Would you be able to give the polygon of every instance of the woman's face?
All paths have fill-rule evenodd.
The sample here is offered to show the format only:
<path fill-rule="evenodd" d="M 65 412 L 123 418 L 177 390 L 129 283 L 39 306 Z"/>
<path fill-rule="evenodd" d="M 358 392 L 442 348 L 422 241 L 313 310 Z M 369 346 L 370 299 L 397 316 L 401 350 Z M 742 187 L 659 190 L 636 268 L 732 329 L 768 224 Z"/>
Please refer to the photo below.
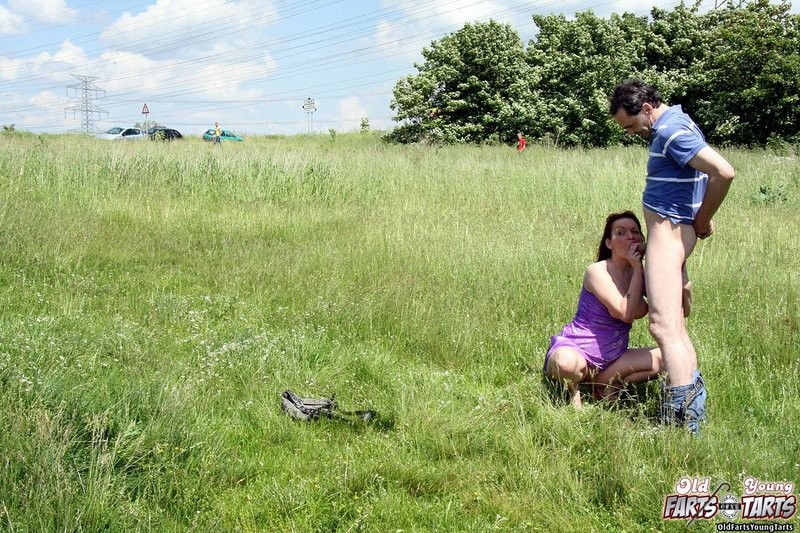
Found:
<path fill-rule="evenodd" d="M 633 219 L 627 218 L 621 218 L 612 223 L 610 238 L 606 239 L 606 245 L 611 251 L 613 255 L 626 256 L 631 243 L 639 244 L 644 240 L 639 227 Z"/>

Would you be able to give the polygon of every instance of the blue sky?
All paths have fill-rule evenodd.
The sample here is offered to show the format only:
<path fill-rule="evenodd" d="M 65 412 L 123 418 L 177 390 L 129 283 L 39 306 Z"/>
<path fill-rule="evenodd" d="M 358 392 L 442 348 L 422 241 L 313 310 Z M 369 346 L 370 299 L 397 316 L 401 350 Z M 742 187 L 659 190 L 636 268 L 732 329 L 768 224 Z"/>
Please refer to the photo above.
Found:
<path fill-rule="evenodd" d="M 307 132 L 310 120 L 302 107 L 307 98 L 314 98 L 313 130 L 317 132 L 358 130 L 365 116 L 374 130 L 391 128 L 391 90 L 399 78 L 414 73 L 424 47 L 472 21 L 497 20 L 514 26 L 526 44 L 536 33 L 531 14 L 572 13 L 589 9 L 602 16 L 626 11 L 645 16 L 653 5 L 672 10 L 679 2 L 668 0 L 567 0 L 157 0 L 153 1 L 41 0 L 9 0 L 0 2 L 0 122 L 24 131 L 53 132 L 81 131 L 85 95 L 98 112 L 90 114 L 95 127 L 101 130 L 148 120 L 178 129 L 186 135 L 200 134 L 218 120 L 225 128 L 244 134 L 293 134 Z M 715 0 L 704 0 L 703 8 L 713 7 Z M 95 91 L 83 92 L 84 82 Z M 146 103 L 150 114 L 141 114 Z"/>

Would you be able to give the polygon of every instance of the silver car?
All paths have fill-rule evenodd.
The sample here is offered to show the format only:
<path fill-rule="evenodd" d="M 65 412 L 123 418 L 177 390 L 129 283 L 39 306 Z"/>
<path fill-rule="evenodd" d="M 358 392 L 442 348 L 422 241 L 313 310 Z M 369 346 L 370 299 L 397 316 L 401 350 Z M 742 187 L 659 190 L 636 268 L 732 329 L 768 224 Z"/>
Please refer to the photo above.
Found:
<path fill-rule="evenodd" d="M 114 127 L 103 133 L 97 134 L 96 137 L 100 139 L 104 139 L 115 140 L 119 139 L 126 140 L 134 140 L 149 139 L 148 135 L 145 132 L 138 128 L 128 128 Z"/>

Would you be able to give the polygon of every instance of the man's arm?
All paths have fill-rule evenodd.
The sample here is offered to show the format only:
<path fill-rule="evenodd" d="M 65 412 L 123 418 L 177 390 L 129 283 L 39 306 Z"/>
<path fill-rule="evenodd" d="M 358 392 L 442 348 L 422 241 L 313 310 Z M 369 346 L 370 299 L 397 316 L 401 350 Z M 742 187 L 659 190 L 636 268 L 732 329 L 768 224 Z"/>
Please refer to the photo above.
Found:
<path fill-rule="evenodd" d="M 723 201 L 735 176 L 735 171 L 728 161 L 724 158 L 710 146 L 705 146 L 687 163 L 692 167 L 708 175 L 708 185 L 703 201 L 695 217 L 694 226 L 697 236 L 702 239 L 707 237 L 713 232 L 712 218 Z"/>

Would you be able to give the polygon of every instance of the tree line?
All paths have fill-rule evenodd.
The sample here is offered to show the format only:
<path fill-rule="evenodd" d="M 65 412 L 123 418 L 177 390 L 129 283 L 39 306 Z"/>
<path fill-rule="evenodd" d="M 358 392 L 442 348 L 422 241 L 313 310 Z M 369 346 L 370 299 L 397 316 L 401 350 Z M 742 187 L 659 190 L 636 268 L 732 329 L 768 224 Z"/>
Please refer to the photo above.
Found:
<path fill-rule="evenodd" d="M 680 104 L 703 128 L 709 142 L 720 145 L 761 146 L 776 142 L 800 143 L 800 15 L 791 13 L 790 3 L 758 0 L 743 5 L 730 2 L 724 7 L 700 14 L 699 2 L 689 7 L 682 3 L 670 11 L 654 7 L 649 17 L 624 13 L 602 18 L 587 10 L 570 19 L 563 15 L 532 15 L 539 32 L 526 48 L 515 28 L 495 21 L 466 24 L 462 29 L 433 42 L 421 52 L 425 61 L 414 65 L 418 72 L 399 80 L 394 88 L 391 107 L 399 124 L 388 136 L 392 141 L 452 143 L 514 142 L 519 130 L 529 139 L 563 146 L 606 146 L 630 141 L 608 115 L 608 95 L 622 79 L 639 78 L 656 87 L 669 104 Z"/>

